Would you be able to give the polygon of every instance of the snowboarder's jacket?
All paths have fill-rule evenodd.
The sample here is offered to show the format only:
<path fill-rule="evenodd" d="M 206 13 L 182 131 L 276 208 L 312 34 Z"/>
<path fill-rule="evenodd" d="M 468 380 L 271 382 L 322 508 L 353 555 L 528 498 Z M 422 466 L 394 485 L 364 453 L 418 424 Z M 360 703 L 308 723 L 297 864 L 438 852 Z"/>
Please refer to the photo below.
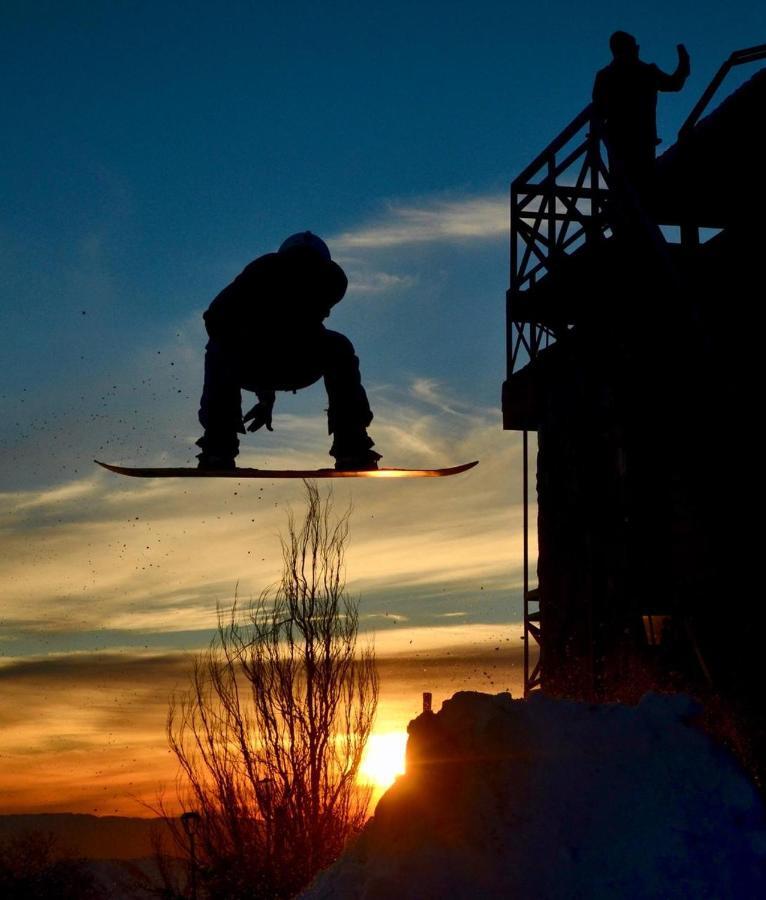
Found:
<path fill-rule="evenodd" d="M 209 337 L 232 348 L 252 346 L 253 339 L 265 341 L 305 337 L 318 330 L 333 306 L 343 298 L 348 284 L 345 273 L 337 263 L 322 259 L 315 253 L 300 246 L 283 252 L 265 254 L 252 262 L 225 288 L 217 295 L 203 316 Z"/>

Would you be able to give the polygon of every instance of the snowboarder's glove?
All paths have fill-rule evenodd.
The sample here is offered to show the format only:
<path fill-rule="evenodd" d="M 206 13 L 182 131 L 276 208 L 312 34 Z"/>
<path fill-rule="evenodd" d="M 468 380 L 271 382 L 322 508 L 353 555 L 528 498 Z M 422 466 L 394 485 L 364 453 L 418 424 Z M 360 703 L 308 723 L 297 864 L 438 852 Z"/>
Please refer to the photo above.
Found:
<path fill-rule="evenodd" d="M 265 425 L 268 431 L 273 431 L 272 422 L 273 407 L 275 400 L 275 395 L 272 390 L 271 392 L 258 393 L 259 402 L 253 407 L 248 412 L 243 418 L 243 423 L 252 422 L 246 427 L 249 432 L 255 432 Z"/>

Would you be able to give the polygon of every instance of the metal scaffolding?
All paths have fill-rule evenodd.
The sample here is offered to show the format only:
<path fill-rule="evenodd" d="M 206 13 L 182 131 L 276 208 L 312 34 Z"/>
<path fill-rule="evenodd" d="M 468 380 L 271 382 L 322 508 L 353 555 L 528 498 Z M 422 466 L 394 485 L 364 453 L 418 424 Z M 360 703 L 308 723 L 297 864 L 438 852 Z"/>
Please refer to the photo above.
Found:
<path fill-rule="evenodd" d="M 539 660 L 532 662 L 532 650 L 542 644 L 539 585 L 531 585 L 529 535 L 530 445 L 528 432 L 536 430 L 534 403 L 520 395 L 510 397 L 514 390 L 531 392 L 529 379 L 524 385 L 515 376 L 575 325 L 560 307 L 553 310 L 538 302 L 540 283 L 549 276 L 563 277 L 568 260 L 575 254 L 598 249 L 613 236 L 610 224 L 617 214 L 635 221 L 638 233 L 655 249 L 668 277 L 677 276 L 665 240 L 655 219 L 647 215 L 630 191 L 621 190 L 621 203 L 631 208 L 619 210 L 610 179 L 606 149 L 592 104 L 588 106 L 512 181 L 510 193 L 510 286 L 506 296 L 507 373 L 503 391 L 504 428 L 522 431 L 523 533 L 524 696 L 541 687 L 544 679 Z M 715 76 L 679 131 L 679 146 L 690 139 L 697 122 L 728 72 L 735 66 L 766 58 L 766 44 L 733 52 Z M 680 221 L 682 245 L 693 247 L 699 243 L 699 227 L 693 222 Z"/>

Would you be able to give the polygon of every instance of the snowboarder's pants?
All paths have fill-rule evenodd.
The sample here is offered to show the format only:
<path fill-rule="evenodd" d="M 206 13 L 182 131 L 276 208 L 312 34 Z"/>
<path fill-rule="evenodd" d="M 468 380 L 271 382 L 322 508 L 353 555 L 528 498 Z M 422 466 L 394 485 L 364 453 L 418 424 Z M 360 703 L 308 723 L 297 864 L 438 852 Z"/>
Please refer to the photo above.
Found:
<path fill-rule="evenodd" d="M 343 335 L 322 327 L 297 340 L 294 335 L 281 348 L 278 340 L 253 341 L 253 350 L 238 350 L 211 338 L 206 348 L 204 385 L 198 418 L 206 433 L 199 443 L 205 453 L 236 456 L 239 446 L 238 433 L 243 433 L 241 399 L 241 389 L 257 392 L 269 391 L 293 391 L 312 385 L 323 377 L 328 398 L 328 430 L 338 441 L 355 439 L 366 435 L 366 429 L 373 417 L 361 379 L 358 360 L 351 341 Z"/>

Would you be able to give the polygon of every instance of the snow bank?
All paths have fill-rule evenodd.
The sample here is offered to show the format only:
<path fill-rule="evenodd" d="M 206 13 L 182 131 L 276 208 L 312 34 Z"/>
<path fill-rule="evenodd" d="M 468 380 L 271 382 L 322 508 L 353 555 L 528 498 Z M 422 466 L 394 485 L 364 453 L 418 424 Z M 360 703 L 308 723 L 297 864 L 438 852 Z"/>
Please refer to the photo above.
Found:
<path fill-rule="evenodd" d="M 321 875 L 303 896 L 312 900 L 386 900 L 499 897 L 528 898 L 721 898 L 766 897 L 766 822 L 760 798 L 733 758 L 690 723 L 696 709 L 684 696 L 647 695 L 637 708 L 614 705 L 593 706 L 538 696 L 516 702 L 509 696 L 462 692 L 445 702 L 439 714 L 423 714 L 410 724 L 407 773 L 383 796 L 362 835 L 334 866 Z"/>

